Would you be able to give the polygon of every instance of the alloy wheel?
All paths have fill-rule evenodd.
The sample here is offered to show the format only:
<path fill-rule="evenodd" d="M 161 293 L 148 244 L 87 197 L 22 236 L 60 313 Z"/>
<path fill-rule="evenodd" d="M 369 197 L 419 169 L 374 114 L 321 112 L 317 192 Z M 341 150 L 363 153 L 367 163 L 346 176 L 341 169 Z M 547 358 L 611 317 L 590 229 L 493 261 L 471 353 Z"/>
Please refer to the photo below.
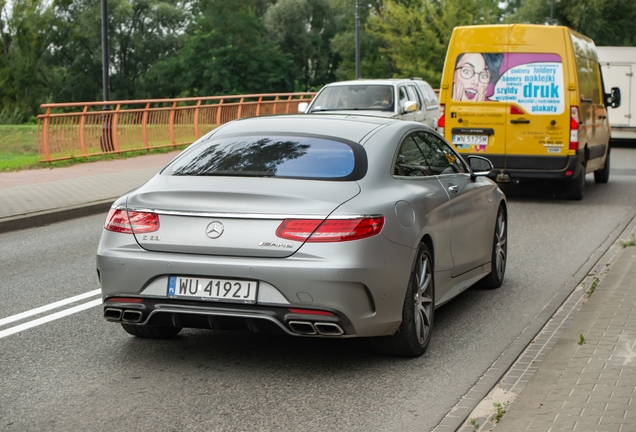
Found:
<path fill-rule="evenodd" d="M 432 325 L 433 301 L 433 292 L 432 273 L 430 261 L 430 257 L 426 253 L 422 253 L 416 265 L 414 273 L 414 320 L 417 339 L 421 345 L 425 344 L 428 338 Z"/>

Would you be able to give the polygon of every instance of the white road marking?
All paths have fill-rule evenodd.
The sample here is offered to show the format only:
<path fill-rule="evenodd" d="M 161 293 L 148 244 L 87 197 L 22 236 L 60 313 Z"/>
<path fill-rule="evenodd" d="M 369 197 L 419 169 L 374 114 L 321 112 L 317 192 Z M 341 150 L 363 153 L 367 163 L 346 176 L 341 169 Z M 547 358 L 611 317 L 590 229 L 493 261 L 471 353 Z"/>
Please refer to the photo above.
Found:
<path fill-rule="evenodd" d="M 64 317 L 101 304 L 102 299 L 97 299 L 89 302 L 30 321 L 10 328 L 5 330 L 0 331 L 0 339 L 27 329 Z M 6 318 L 0 319 L 0 327 L 8 324 L 17 321 L 74 303 L 100 294 L 101 290 L 98 289 L 62 300 L 30 310 Z"/>
<path fill-rule="evenodd" d="M 0 339 L 42 324 L 59 319 L 64 317 L 102 304 L 101 298 L 77 306 L 54 313 L 10 328 L 2 331 L 0 331 Z"/>
<path fill-rule="evenodd" d="M 0 327 L 10 323 L 54 309 L 88 298 L 98 295 L 102 291 L 99 289 L 88 292 L 66 299 L 59 301 L 40 307 L 24 312 L 11 316 L 6 318 L 0 319 Z"/>

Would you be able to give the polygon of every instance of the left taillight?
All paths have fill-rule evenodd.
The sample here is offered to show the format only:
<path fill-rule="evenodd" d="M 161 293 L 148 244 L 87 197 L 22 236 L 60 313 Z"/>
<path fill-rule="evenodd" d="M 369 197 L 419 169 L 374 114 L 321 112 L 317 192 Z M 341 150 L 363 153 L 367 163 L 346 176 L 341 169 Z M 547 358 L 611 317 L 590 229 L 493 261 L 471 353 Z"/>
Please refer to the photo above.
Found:
<path fill-rule="evenodd" d="M 290 240 L 312 242 L 336 242 L 357 240 L 374 236 L 380 233 L 384 224 L 384 217 L 380 216 L 378 217 L 368 217 L 352 219 L 328 219 L 323 221 L 319 220 L 305 219 L 285 219 L 277 229 L 276 234 L 278 237 Z"/>
<path fill-rule="evenodd" d="M 437 132 L 444 136 L 445 120 L 445 104 L 440 104 L 439 107 L 439 118 L 437 122 Z"/>
<path fill-rule="evenodd" d="M 123 209 L 111 208 L 105 222 L 104 228 L 110 231 L 129 234 L 136 234 L 154 232 L 159 229 L 159 218 L 156 213 L 148 212 L 130 211 Z"/>

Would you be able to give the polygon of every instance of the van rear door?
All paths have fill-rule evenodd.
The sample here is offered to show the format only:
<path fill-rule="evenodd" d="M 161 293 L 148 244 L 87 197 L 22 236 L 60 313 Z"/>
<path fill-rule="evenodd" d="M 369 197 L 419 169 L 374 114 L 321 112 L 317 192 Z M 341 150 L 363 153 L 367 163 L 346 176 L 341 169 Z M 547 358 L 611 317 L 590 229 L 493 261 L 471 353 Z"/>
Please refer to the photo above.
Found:
<path fill-rule="evenodd" d="M 480 154 L 490 159 L 497 170 L 503 169 L 505 165 L 507 126 L 506 118 L 507 108 L 505 103 L 496 103 L 495 92 L 497 90 L 503 95 L 507 89 L 500 85 L 496 90 L 495 85 L 499 79 L 499 71 L 505 68 L 505 52 L 508 46 L 504 43 L 500 45 L 488 45 L 489 50 L 494 49 L 498 52 L 476 52 L 474 45 L 467 49 L 471 51 L 459 51 L 455 60 L 452 89 L 445 118 L 445 128 L 451 133 L 446 135 L 461 153 Z"/>
<path fill-rule="evenodd" d="M 505 89 L 512 96 L 506 101 L 508 106 L 506 117 L 507 128 L 506 169 L 511 170 L 560 170 L 566 167 L 569 144 L 570 113 L 567 107 L 566 100 L 563 62 L 558 54 L 537 52 L 533 46 L 515 47 L 517 52 L 510 52 L 507 57 L 507 68 L 501 78 Z"/>

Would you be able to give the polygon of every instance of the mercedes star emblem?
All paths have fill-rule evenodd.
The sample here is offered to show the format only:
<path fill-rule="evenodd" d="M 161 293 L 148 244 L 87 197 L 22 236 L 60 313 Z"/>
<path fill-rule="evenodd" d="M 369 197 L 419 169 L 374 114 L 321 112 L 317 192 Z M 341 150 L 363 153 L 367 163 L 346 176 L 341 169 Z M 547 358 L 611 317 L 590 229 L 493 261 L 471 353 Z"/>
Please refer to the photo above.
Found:
<path fill-rule="evenodd" d="M 224 227 L 222 223 L 218 221 L 214 221 L 209 224 L 206 228 L 206 234 L 209 238 L 214 239 L 218 238 L 222 235 L 224 231 Z"/>

